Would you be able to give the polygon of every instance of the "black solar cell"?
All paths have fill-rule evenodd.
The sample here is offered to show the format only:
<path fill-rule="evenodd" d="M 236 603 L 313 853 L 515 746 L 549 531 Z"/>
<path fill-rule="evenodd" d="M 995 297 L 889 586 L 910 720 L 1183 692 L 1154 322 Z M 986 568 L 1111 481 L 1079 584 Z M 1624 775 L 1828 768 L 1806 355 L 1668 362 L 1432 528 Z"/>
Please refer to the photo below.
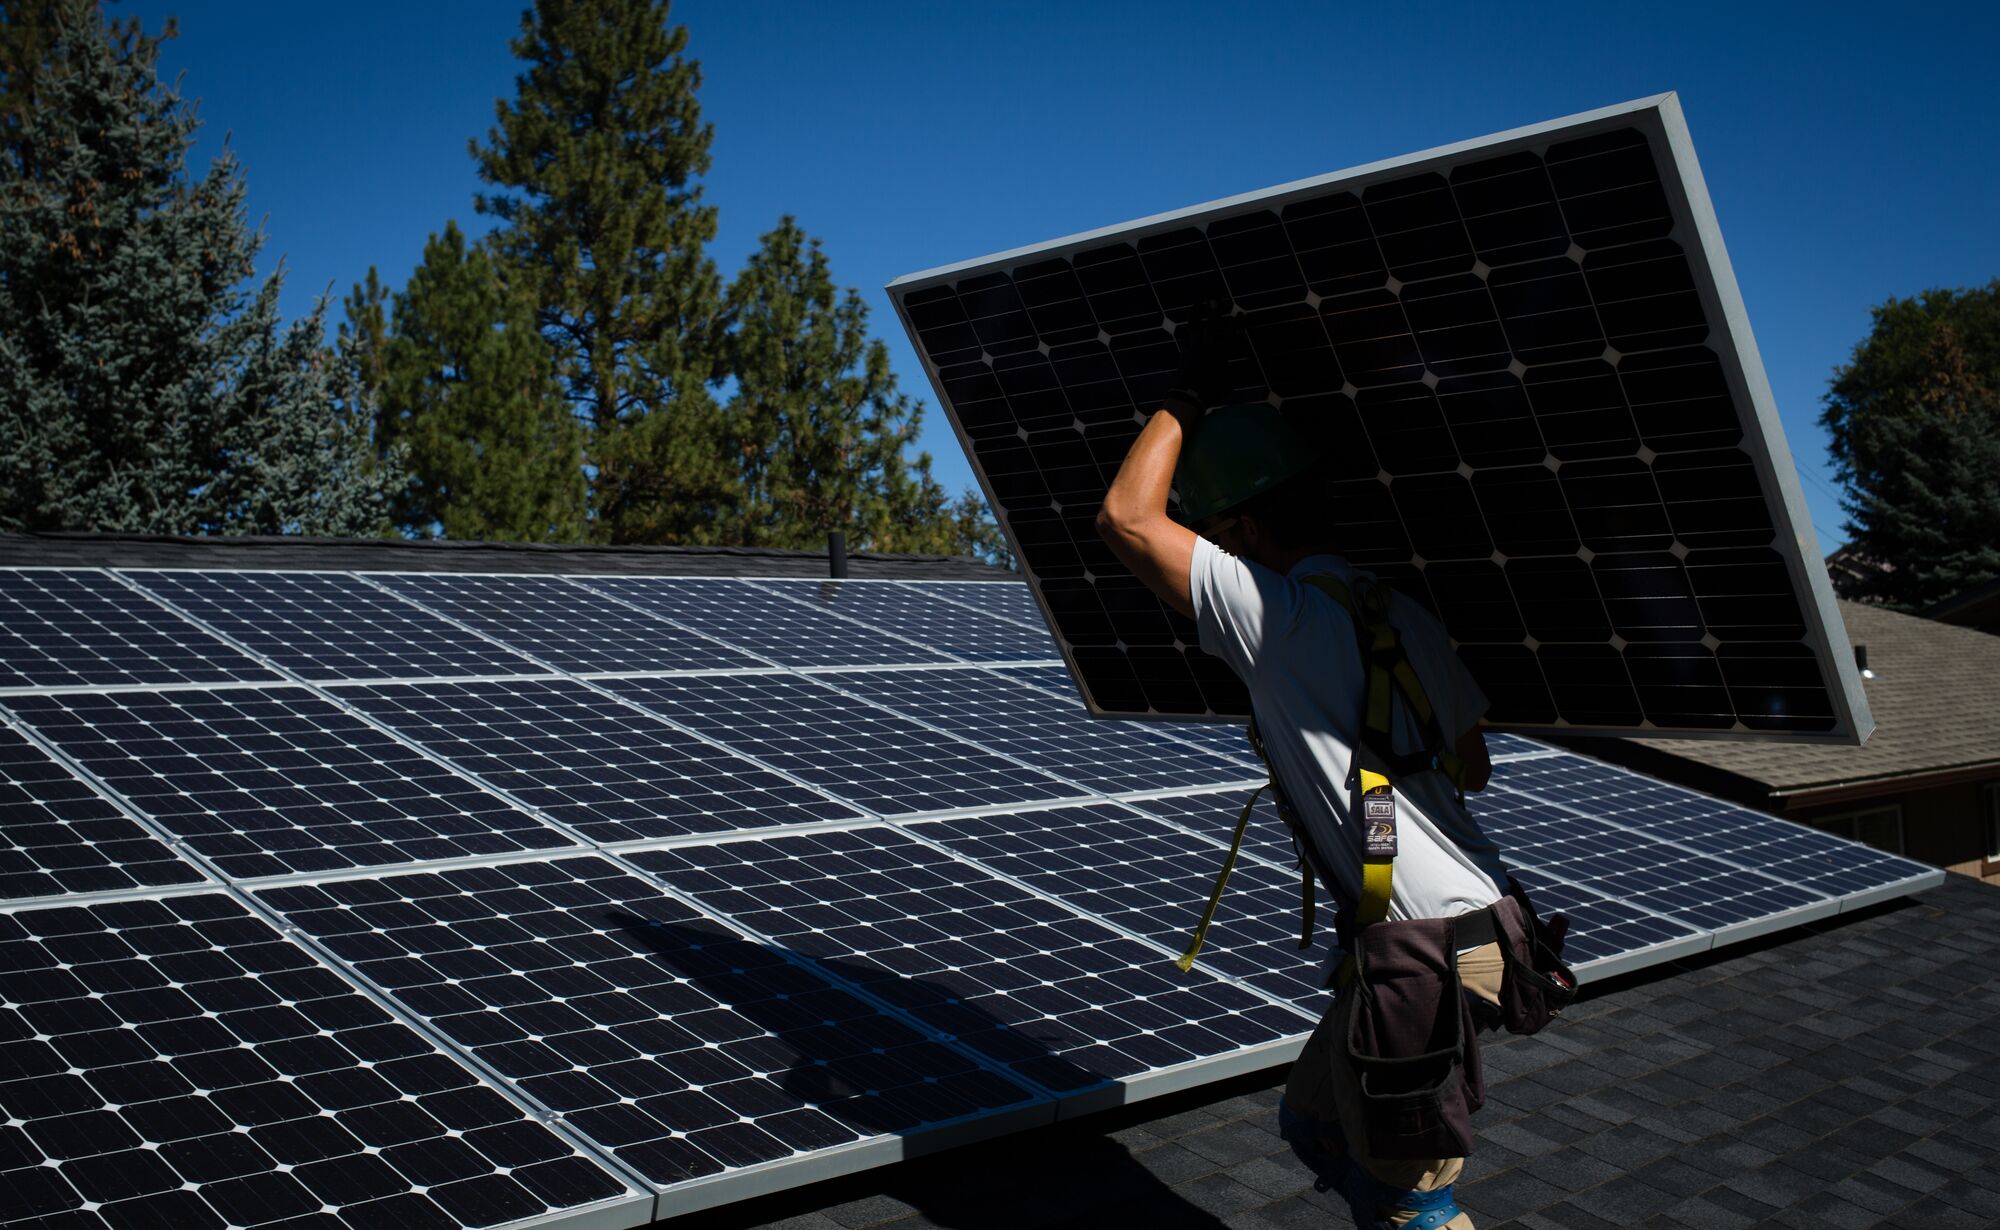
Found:
<path fill-rule="evenodd" d="M 607 688 L 765 765 L 808 782 L 841 799 L 885 816 L 999 804 L 1053 801 L 1080 797 L 1082 790 L 802 677 L 758 675 L 606 680 Z"/>
<path fill-rule="evenodd" d="M 1163 953 L 894 831 L 876 829 L 753 840 L 636 854 L 633 861 L 791 951 L 834 965 L 849 980 L 1046 1090 L 1069 1093 L 1297 1034 L 1310 1020 L 1199 969 L 1182 976 Z"/>
<path fill-rule="evenodd" d="M 78 905 L 0 914 L 0 1034 L 8 1060 L 0 1070 L 0 1190 L 8 1194 L 0 1219 L 8 1225 L 297 1227 L 332 1213 L 326 1224 L 441 1228 L 504 1223 L 626 1198 L 626 1186 L 225 895 L 210 895 Z"/>
<path fill-rule="evenodd" d="M 547 674 L 543 668 L 473 633 L 457 628 L 351 575 L 327 573 L 233 572 L 139 572 L 125 574 L 154 594 L 281 667 L 309 680 L 408 678 L 443 676 Z"/>
<path fill-rule="evenodd" d="M 0 728 L 0 871 L 0 900 L 196 883 L 205 878 L 196 869 L 64 767 L 12 730 Z"/>
<path fill-rule="evenodd" d="M 860 813 L 673 728 L 667 723 L 571 680 L 523 680 L 506 682 L 409 685 L 358 685 L 339 689 L 342 698 L 481 779 L 599 843 L 860 817 Z"/>
<path fill-rule="evenodd" d="M 302 688 L 21 696 L 8 701 L 20 717 L 127 801 L 233 878 L 314 872 L 574 845 L 564 835 Z"/>
<path fill-rule="evenodd" d="M 602 858 L 576 858 L 267 890 L 260 896 L 384 991 L 644 1176 L 661 1185 L 809 1153 L 882 1134 L 911 1135 L 944 1123 L 1028 1102 L 1036 1096 L 927 1033 L 829 983 L 779 949 L 751 941 Z"/>
<path fill-rule="evenodd" d="M 107 575 L 96 571 L 30 569 L 0 571 L 0 688 L 66 686 L 252 682 L 278 679 L 274 672 Z"/>
<path fill-rule="evenodd" d="M 394 573 L 369 578 L 406 597 L 567 673 L 743 668 L 758 665 L 754 659 L 702 635 L 603 597 L 561 577 L 485 576 Z"/>

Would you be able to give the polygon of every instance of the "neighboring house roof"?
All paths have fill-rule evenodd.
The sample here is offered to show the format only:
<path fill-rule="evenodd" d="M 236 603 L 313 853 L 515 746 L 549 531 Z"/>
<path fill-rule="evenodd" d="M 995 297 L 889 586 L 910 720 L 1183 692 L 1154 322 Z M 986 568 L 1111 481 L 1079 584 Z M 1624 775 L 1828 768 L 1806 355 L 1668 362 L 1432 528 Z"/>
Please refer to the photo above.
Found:
<path fill-rule="evenodd" d="M 1863 682 L 1876 730 L 1862 747 L 1786 743 L 1663 739 L 1564 739 L 1579 750 L 1652 774 L 1760 806 L 1802 807 L 1897 792 L 1916 786 L 2000 776 L 2000 638 L 1860 603 L 1838 602 L 1852 644 L 1866 647 L 1873 678 Z"/>
<path fill-rule="evenodd" d="M 1925 618 L 1964 627 L 1972 627 L 1991 634 L 2000 634 L 2000 577 L 1992 581 L 1969 589 L 1926 608 L 1922 613 Z"/>
<path fill-rule="evenodd" d="M 28 566 L 462 572 L 655 574 L 687 575 L 827 577 L 827 552 L 733 547 L 661 546 L 575 546 L 444 540 L 356 539 L 291 536 L 181 536 L 80 533 L 0 534 L 0 567 Z M 970 557 L 857 551 L 848 553 L 849 576 L 862 579 L 985 580 L 1016 579 L 1016 574 L 987 566 Z"/>
<path fill-rule="evenodd" d="M 1458 1197 L 1481 1230 L 1602 1230 L 1606 1227 L 1725 1230 L 1749 1226 L 1986 1228 L 2000 1221 L 2000 964 L 2000 888 L 1953 876 L 1941 889 L 1597 985 L 1539 1037 L 1483 1036 L 1488 1097 Z M 1319 1191 L 1276 1134 L 1275 1110 L 1285 1073 L 1278 1070 L 678 1220 L 676 1230 L 819 1230 L 1046 1225 L 1220 1227 L 1250 1230 L 1349 1225 L 1339 1198 Z"/>

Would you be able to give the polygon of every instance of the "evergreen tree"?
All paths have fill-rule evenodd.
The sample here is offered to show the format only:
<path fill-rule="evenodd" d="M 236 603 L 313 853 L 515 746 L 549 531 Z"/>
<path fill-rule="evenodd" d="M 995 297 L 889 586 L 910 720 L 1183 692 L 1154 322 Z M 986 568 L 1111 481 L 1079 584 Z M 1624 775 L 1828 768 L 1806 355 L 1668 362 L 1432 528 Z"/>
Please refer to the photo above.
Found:
<path fill-rule="evenodd" d="M 277 312 L 278 272 L 253 293 L 245 289 L 261 240 L 244 221 L 244 186 L 233 156 L 225 152 L 198 181 L 188 177 L 184 160 L 200 121 L 156 75 L 157 43 L 129 22 L 107 28 L 89 0 L 57 0 L 54 33 L 17 128 L 0 150 L 0 528 L 165 531 L 376 533 L 389 479 L 368 453 L 366 426 L 343 419 L 339 374 L 322 350 L 321 312 L 283 330 Z M 279 440 L 295 454 L 278 456 Z"/>
<path fill-rule="evenodd" d="M 836 287 L 819 240 L 807 236 L 789 215 L 768 234 L 727 292 L 727 313 L 735 325 L 727 347 L 736 390 L 726 410 L 731 455 L 740 465 L 740 491 L 729 538 L 745 545 L 809 548 L 824 544 L 828 530 L 843 529 L 857 545 L 877 550 L 952 553 L 970 551 L 984 510 L 970 494 L 954 506 L 931 475 L 928 453 L 909 461 L 904 454 L 921 424 L 922 406 L 898 390 L 885 345 L 866 336 L 867 307 L 855 290 Z"/>
<path fill-rule="evenodd" d="M 582 460 L 582 431 L 556 384 L 554 354 L 537 329 L 532 302 L 506 280 L 482 246 L 468 245 L 456 223 L 428 240 L 421 262 L 385 320 L 383 292 L 373 270 L 348 300 L 349 323 L 342 331 L 342 349 L 363 380 L 374 383 L 380 438 L 405 448 L 412 482 L 398 516 L 414 530 L 458 538 L 515 541 L 577 541 L 586 529 L 586 488 Z"/>
<path fill-rule="evenodd" d="M 1822 417 L 1837 478 L 1845 488 L 1851 545 L 1860 555 L 1891 564 L 1847 596 L 1873 598 L 1906 609 L 1918 609 L 2000 576 L 2000 356 L 2000 279 L 1981 289 L 1931 291 L 1913 300 L 1892 299 L 1874 310 L 1873 328 L 1832 382 Z"/>
<path fill-rule="evenodd" d="M 525 65 L 514 100 L 499 102 L 486 145 L 471 145 L 481 179 L 501 190 L 475 202 L 502 224 L 490 240 L 538 306 L 538 323 L 557 353 L 556 368 L 571 405 L 588 430 L 587 454 L 597 476 L 593 533 L 609 541 L 710 541 L 719 512 L 730 502 L 729 474 L 718 454 L 719 417 L 709 386 L 721 376 L 718 356 L 720 279 L 704 248 L 716 232 L 716 216 L 695 181 L 708 168 L 713 129 L 699 118 L 699 65 L 683 56 L 687 38 L 658 0 L 537 0 L 512 48 Z"/>

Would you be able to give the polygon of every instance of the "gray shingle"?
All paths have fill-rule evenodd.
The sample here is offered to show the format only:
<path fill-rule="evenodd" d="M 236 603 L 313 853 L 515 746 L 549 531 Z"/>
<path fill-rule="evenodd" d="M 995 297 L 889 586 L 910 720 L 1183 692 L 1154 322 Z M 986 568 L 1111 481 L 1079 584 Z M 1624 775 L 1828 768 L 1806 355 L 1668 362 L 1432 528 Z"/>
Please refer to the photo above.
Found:
<path fill-rule="evenodd" d="M 2000 1223 L 2000 1073 L 1981 1061 L 1989 1037 L 2000 1036 L 2000 969 L 1985 946 L 1958 942 L 1967 934 L 2000 936 L 2000 889 L 1957 877 L 1916 901 L 1867 910 L 1768 939 L 1755 949 L 1629 976 L 1597 987 L 1544 1037 L 1488 1040 L 1489 1105 L 1476 1119 L 1481 1141 L 1456 1190 L 1480 1229 L 1630 1226 L 1731 1230 L 1738 1227 L 1985 1226 Z M 903 1230 L 982 1225 L 1225 1225 L 1246 1230 L 1347 1224 L 1342 1200 L 1311 1188 L 1312 1179 L 1272 1131 L 1282 1072 L 1276 1071 L 804 1190 L 785 1205 L 757 1202 L 676 1222 L 676 1230 L 740 1230 L 801 1217 L 800 1230 L 859 1214 L 904 1216 L 880 1224 Z M 1873 1023 L 1850 1036 L 1798 1027 L 1816 1011 Z"/>

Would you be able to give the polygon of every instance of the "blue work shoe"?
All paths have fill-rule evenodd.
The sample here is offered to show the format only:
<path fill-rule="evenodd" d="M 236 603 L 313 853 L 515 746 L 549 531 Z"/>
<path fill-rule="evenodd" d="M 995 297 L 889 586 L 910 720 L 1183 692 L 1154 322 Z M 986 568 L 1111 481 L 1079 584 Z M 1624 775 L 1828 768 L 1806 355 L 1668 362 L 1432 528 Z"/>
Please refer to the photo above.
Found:
<path fill-rule="evenodd" d="M 1278 1114 L 1280 1134 L 1303 1164 L 1315 1175 L 1315 1191 L 1338 1193 L 1346 1200 L 1358 1230 L 1438 1230 L 1462 1212 L 1450 1184 L 1429 1191 L 1396 1188 L 1382 1182 L 1352 1161 L 1344 1147 L 1329 1147 L 1342 1138 L 1340 1127 L 1295 1113 L 1281 1097 Z M 1385 1209 L 1398 1213 L 1412 1213 L 1416 1216 L 1399 1228 L 1379 1215 Z"/>

